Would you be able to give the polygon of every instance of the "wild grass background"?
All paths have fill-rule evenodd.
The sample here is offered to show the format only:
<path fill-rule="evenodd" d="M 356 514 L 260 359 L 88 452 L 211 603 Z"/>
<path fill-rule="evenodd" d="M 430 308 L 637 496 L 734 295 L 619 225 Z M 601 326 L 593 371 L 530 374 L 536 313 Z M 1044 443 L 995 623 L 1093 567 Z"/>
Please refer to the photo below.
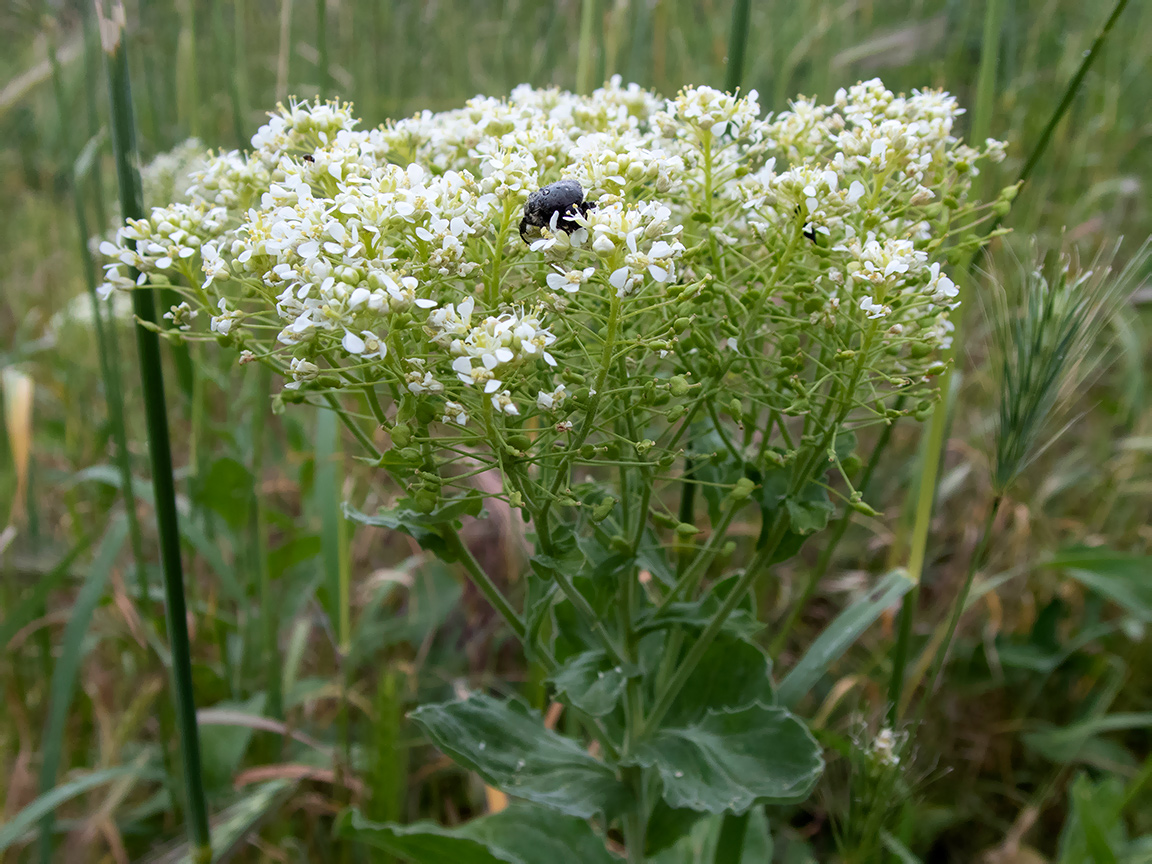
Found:
<path fill-rule="evenodd" d="M 236 846 L 242 860 L 350 860 L 360 855 L 331 841 L 331 814 L 351 800 L 378 818 L 461 820 L 494 801 L 414 736 L 403 711 L 464 686 L 512 686 L 539 700 L 540 687 L 485 603 L 452 572 L 404 543 L 333 518 L 341 499 L 372 507 L 394 494 L 341 440 L 332 416 L 292 410 L 272 415 L 268 380 L 209 343 L 165 351 L 186 566 L 194 679 L 216 840 L 262 827 Z M 84 309 L 85 275 L 72 194 L 94 232 L 108 230 L 116 212 L 103 67 L 87 3 L 10 0 L 0 8 L 0 322 L 5 428 L 0 448 L 0 501 L 8 504 L 0 558 L 0 827 L 44 791 L 43 768 L 75 793 L 58 812 L 50 846 L 13 845 L 10 860 L 163 860 L 163 843 L 181 855 L 181 786 L 166 673 L 159 571 L 149 562 L 139 591 L 93 330 L 60 314 Z M 1075 782 L 1132 784 L 1152 751 L 1152 654 L 1142 626 L 1152 621 L 1152 414 L 1147 383 L 1149 296 L 1145 289 L 1123 316 L 1112 366 L 1078 402 L 1078 420 L 1008 494 L 941 687 L 931 698 L 910 771 L 921 780 L 903 812 L 908 846 L 926 861 L 970 861 L 1015 835 L 1053 861 Z M 579 57 L 582 3 L 179 0 L 128 4 L 129 42 L 140 143 L 146 160 L 195 135 L 208 147 L 242 147 L 278 99 L 322 95 L 351 99 L 366 124 L 459 105 L 472 94 L 503 95 L 519 82 L 575 88 L 581 67 L 595 84 L 616 73 L 671 96 L 684 83 L 724 84 L 732 3 L 592 1 L 593 52 Z M 980 133 L 1009 140 L 1009 157 L 982 179 L 988 197 L 1014 180 L 1113 4 L 1067 0 L 960 2 L 771 2 L 751 3 L 745 82 L 771 111 L 799 92 L 829 99 L 837 87 L 877 75 L 894 91 L 934 85 L 957 93 Z M 1004 223 L 1020 237 L 1092 247 L 1124 235 L 1121 260 L 1152 232 L 1152 3 L 1129 5 Z M 915 644 L 920 648 L 945 621 L 991 500 L 984 445 L 993 411 L 986 358 L 974 339 L 963 349 L 927 556 Z M 869 498 L 885 516 L 855 519 L 801 621 L 810 633 L 891 562 L 903 562 L 914 497 L 918 430 L 899 426 Z M 882 707 L 893 621 L 885 621 L 846 658 L 813 707 L 830 747 Z M 124 376 L 128 441 L 146 562 L 156 560 L 144 431 L 130 328 L 110 324 Z M 497 510 L 473 539 L 488 571 L 513 584 L 522 565 L 520 522 Z M 761 598 L 768 621 L 785 618 L 820 550 L 817 539 Z M 827 861 L 829 802 L 814 801 L 791 816 L 794 833 Z M 1136 786 L 1128 811 L 1133 833 L 1152 833 L 1152 788 Z M 95 141 L 93 169 L 75 185 L 72 164 L 86 141 Z M 981 303 L 967 303 L 968 333 L 981 333 Z M 1110 714 L 1129 718 L 1105 736 L 1092 725 Z M 1090 724 L 1071 744 L 1053 730 Z M 1083 543 L 1112 553 L 1067 551 Z"/>

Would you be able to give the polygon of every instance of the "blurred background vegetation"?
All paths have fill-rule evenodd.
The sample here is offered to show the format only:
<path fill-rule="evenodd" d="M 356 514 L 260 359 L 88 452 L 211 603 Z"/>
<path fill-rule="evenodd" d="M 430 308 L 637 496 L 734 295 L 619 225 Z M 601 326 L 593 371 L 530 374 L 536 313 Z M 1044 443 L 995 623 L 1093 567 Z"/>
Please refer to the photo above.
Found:
<path fill-rule="evenodd" d="M 0 564 L 0 860 L 177 861 L 184 854 L 178 757 L 167 685 L 159 570 L 149 564 L 138 582 L 88 304 L 73 186 L 92 234 L 112 228 L 116 209 L 102 59 L 88 3 L 7 0 L 0 7 L 0 324 L 5 426 L 0 448 L 0 502 L 8 503 Z M 403 718 L 408 707 L 468 687 L 515 687 L 539 704 L 544 691 L 488 608 L 452 571 L 384 532 L 352 528 L 334 515 L 342 499 L 371 510 L 394 492 L 343 448 L 332 418 L 301 410 L 271 415 L 268 382 L 251 369 L 238 374 L 233 351 L 204 343 L 169 353 L 169 403 L 182 505 L 196 692 L 216 846 L 249 861 L 349 861 L 365 854 L 333 844 L 331 816 L 351 801 L 379 819 L 460 821 L 501 801 L 417 739 Z M 900 804 L 900 843 L 891 860 L 968 861 L 1127 861 L 1122 832 L 1152 833 L 1152 653 L 1143 628 L 1152 621 L 1152 416 L 1147 383 L 1149 295 L 1145 288 L 1117 328 L 1115 364 L 1083 398 L 1072 429 L 1033 466 L 1001 511 L 991 557 L 978 582 L 942 687 L 932 697 L 907 768 L 916 790 Z M 349 98 L 366 124 L 459 105 L 474 94 L 503 95 L 518 83 L 575 88 L 582 12 L 591 3 L 593 82 L 615 74 L 670 95 L 684 83 L 724 84 L 732 4 L 726 0 L 486 0 L 414 2 L 371 0 L 143 0 L 128 3 L 129 41 L 141 149 L 149 160 L 194 135 L 207 147 L 242 147 L 279 98 Z M 1009 140 L 1009 158 L 983 179 L 988 196 L 1013 181 L 1113 5 L 1089 0 L 813 0 L 752 3 L 745 80 L 771 111 L 799 93 L 830 99 L 838 87 L 878 75 L 894 90 L 939 86 L 959 95 L 980 128 L 963 132 Z M 1122 259 L 1152 228 L 1152 3 L 1126 9 L 1005 223 L 1019 237 L 1092 246 L 1123 236 Z M 917 643 L 930 639 L 963 578 L 989 498 L 983 441 L 990 422 L 984 356 L 964 350 L 925 572 Z M 856 517 L 802 620 L 811 633 L 904 553 L 915 492 L 917 428 L 899 426 L 870 498 L 883 518 Z M 810 707 L 833 754 L 883 713 L 890 620 L 852 651 Z M 823 796 L 785 815 L 776 861 L 832 860 L 830 814 L 839 808 L 848 759 L 832 764 Z M 124 371 L 131 464 L 146 561 L 155 560 L 146 455 L 129 318 L 119 313 L 109 329 Z M 498 509 L 470 530 L 486 568 L 507 583 L 517 582 L 523 526 Z M 784 619 L 820 551 L 818 539 L 764 592 L 762 617 Z M 40 833 L 30 802 L 59 801 L 55 821 Z M 94 162 L 76 185 L 72 167 L 86 141 Z M 978 333 L 981 303 L 966 312 Z"/>

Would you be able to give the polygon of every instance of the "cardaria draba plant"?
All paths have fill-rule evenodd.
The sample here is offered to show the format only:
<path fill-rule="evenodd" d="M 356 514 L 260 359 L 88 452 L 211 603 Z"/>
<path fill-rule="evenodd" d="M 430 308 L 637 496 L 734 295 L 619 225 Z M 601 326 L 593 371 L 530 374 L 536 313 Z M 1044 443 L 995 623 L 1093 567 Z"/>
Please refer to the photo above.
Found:
<path fill-rule="evenodd" d="M 959 293 L 946 271 L 949 250 L 964 254 L 984 242 L 978 226 L 991 211 L 968 200 L 979 160 L 1002 155 L 998 141 L 976 150 L 957 141 L 955 99 L 934 90 L 898 97 L 875 80 L 839 92 L 828 106 L 800 99 L 778 116 L 763 117 L 755 97 L 692 86 L 668 101 L 615 80 L 589 96 L 519 87 L 505 100 L 477 97 L 456 111 L 422 114 L 363 132 L 345 103 L 282 105 L 253 139 L 253 151 L 214 154 L 195 174 L 187 198 L 126 226 L 102 249 L 109 258 L 106 291 L 145 283 L 174 286 L 191 306 L 172 315 L 190 326 L 178 338 L 218 338 L 285 377 L 278 403 L 315 402 L 336 408 L 375 461 L 407 490 L 389 511 L 349 517 L 409 533 L 429 552 L 464 564 L 577 720 L 579 741 L 551 732 L 523 703 L 478 694 L 412 715 L 441 750 L 525 803 L 492 818 L 484 840 L 493 849 L 526 824 L 607 861 L 602 836 L 619 831 L 632 862 L 674 842 L 699 814 L 740 814 L 757 804 L 803 801 L 822 772 L 821 751 L 801 720 L 778 702 L 750 599 L 756 581 L 826 523 L 837 499 L 870 512 L 852 488 L 856 428 L 930 411 Z M 457 537 L 460 518 L 480 515 L 484 497 L 472 478 L 497 471 L 505 500 L 529 521 L 534 551 L 523 597 L 502 595 Z M 561 179 L 579 183 L 584 205 L 544 219 L 525 219 L 530 194 Z M 344 828 L 403 855 L 419 830 L 372 826 L 353 816 Z M 760 533 L 742 549 L 727 534 L 735 519 L 760 519 Z M 438 843 L 476 842 L 462 835 L 429 828 Z"/>

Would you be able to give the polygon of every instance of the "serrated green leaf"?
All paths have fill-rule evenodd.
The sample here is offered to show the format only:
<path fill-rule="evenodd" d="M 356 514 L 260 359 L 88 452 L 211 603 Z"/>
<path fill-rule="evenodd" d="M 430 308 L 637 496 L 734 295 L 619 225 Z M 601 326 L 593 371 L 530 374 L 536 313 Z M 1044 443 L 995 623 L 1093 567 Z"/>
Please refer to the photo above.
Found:
<path fill-rule="evenodd" d="M 538 715 L 519 702 L 496 700 L 481 693 L 448 703 L 421 707 L 410 715 L 436 745 L 463 767 L 477 772 L 487 783 L 510 794 L 575 817 L 590 818 L 599 813 L 615 811 L 622 797 L 623 788 L 610 767 L 591 756 L 574 741 L 547 729 Z"/>
<path fill-rule="evenodd" d="M 789 528 L 792 532 L 802 535 L 807 535 L 825 528 L 834 509 L 832 504 L 828 501 L 799 500 L 789 498 L 784 502 L 790 517 Z"/>
<path fill-rule="evenodd" d="M 343 509 L 345 518 L 360 524 L 386 528 L 407 534 L 417 541 L 421 548 L 436 555 L 447 562 L 455 559 L 453 547 L 445 541 L 441 533 L 441 526 L 456 523 L 463 515 L 480 516 L 483 504 L 483 496 L 479 492 L 471 491 L 462 495 L 446 499 L 430 513 L 419 512 L 406 506 L 406 499 L 399 502 L 397 507 L 389 510 L 382 510 L 375 514 L 364 514 L 345 502 Z"/>
<path fill-rule="evenodd" d="M 573 706 L 593 716 L 602 717 L 612 712 L 624 691 L 627 680 L 623 669 L 610 660 L 604 650 L 590 650 L 570 657 L 553 672 L 550 678 L 559 693 L 566 695 Z"/>
<path fill-rule="evenodd" d="M 777 695 L 780 704 L 792 708 L 806 695 L 830 666 L 889 608 L 914 586 L 902 568 L 890 572 L 866 594 L 843 611 L 830 623 L 779 685 Z"/>
<path fill-rule="evenodd" d="M 737 710 L 709 710 L 701 720 L 681 727 L 663 728 L 636 749 L 636 763 L 657 769 L 663 782 L 663 799 L 671 806 L 713 813 L 741 813 L 757 803 L 792 803 L 804 800 L 813 789 L 824 767 L 819 745 L 802 722 L 785 709 L 757 704 Z"/>
<path fill-rule="evenodd" d="M 403 826 L 370 822 L 356 811 L 343 813 L 337 823 L 337 834 L 344 838 L 361 841 L 418 864 L 619 864 L 620 859 L 610 853 L 586 821 L 527 804 L 513 803 L 501 812 L 479 818 L 450 829 L 426 822 Z"/>

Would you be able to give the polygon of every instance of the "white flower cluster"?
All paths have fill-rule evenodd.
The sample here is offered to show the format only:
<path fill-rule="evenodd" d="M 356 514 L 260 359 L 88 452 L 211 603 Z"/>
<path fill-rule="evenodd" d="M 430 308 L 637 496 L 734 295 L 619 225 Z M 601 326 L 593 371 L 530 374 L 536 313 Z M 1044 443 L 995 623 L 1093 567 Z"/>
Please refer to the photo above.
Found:
<path fill-rule="evenodd" d="M 596 370 L 625 370 L 611 397 L 636 392 L 654 406 L 653 387 L 678 374 L 705 376 L 752 391 L 750 403 L 795 413 L 836 389 L 835 362 L 861 364 L 856 378 L 874 397 L 876 382 L 927 381 L 934 350 L 947 345 L 958 291 L 938 260 L 952 220 L 979 212 L 966 198 L 978 159 L 1001 157 L 1003 146 L 990 140 L 979 153 L 955 140 L 952 127 L 960 110 L 951 96 L 929 91 L 898 97 L 873 80 L 839 92 L 831 106 L 799 100 L 776 118 L 762 116 L 755 92 L 735 95 L 693 86 L 667 101 L 617 78 L 588 96 L 519 86 L 506 100 L 478 96 L 457 110 L 419 115 L 363 131 L 347 103 L 296 103 L 279 109 L 252 139 L 252 151 L 210 154 L 192 170 L 185 198 L 126 225 L 100 249 L 109 258 L 104 292 L 148 283 L 184 284 L 189 305 L 172 308 L 170 321 L 195 339 L 195 305 L 205 311 L 206 334 L 239 344 L 244 362 L 271 362 L 294 392 L 350 388 L 426 405 L 452 429 L 476 430 L 480 416 L 518 425 L 527 413 L 561 415 L 548 423 L 561 431 L 594 391 L 577 385 Z M 517 231 L 530 194 L 558 180 L 577 180 L 584 192 L 583 207 Z M 800 374 L 810 350 L 821 374 Z M 608 338 L 627 339 L 627 351 L 608 346 Z"/>

